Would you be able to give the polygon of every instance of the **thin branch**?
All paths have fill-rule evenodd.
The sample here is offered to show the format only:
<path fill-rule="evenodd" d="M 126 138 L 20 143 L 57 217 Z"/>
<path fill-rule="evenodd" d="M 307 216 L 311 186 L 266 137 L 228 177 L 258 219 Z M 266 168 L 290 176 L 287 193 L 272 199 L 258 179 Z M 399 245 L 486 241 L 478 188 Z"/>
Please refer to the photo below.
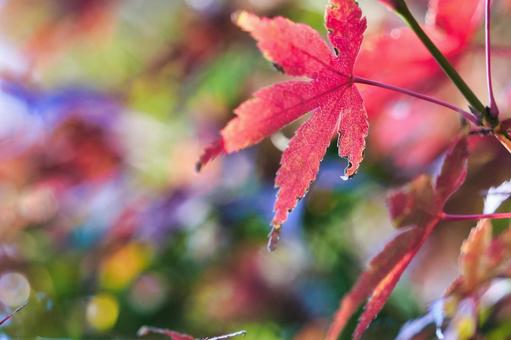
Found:
<path fill-rule="evenodd" d="M 4 324 L 5 322 L 9 321 L 12 317 L 23 309 L 29 304 L 27 303 L 23 304 L 25 305 L 20 306 L 16 309 L 1 320 L 0 321 L 0 326 Z"/>
<path fill-rule="evenodd" d="M 451 104 L 439 99 L 428 96 L 417 92 L 402 88 L 380 82 L 355 76 L 352 80 L 356 83 L 364 84 L 378 87 L 386 89 L 392 91 L 404 94 L 430 102 L 444 107 L 454 111 L 460 114 L 465 118 L 475 125 L 480 125 L 479 119 L 471 113 Z"/>
<path fill-rule="evenodd" d="M 486 73 L 487 81 L 488 95 L 490 102 L 490 113 L 494 118 L 498 117 L 499 111 L 495 99 L 493 89 L 492 77 L 491 66 L 491 0 L 485 0 L 485 45 L 486 67 Z"/>
<path fill-rule="evenodd" d="M 239 336 L 245 336 L 247 332 L 243 330 L 240 331 L 231 333 L 224 335 L 208 338 L 204 338 L 201 340 L 223 340 L 228 339 Z"/>
<path fill-rule="evenodd" d="M 168 337 L 172 339 L 174 338 L 187 339 L 192 339 L 193 337 L 188 335 L 171 330 L 167 329 L 148 326 L 143 326 L 138 330 L 137 334 L 139 337 L 144 336 L 151 334 L 160 334 Z M 244 336 L 247 332 L 244 330 L 218 336 L 210 337 L 197 338 L 197 340 L 224 340 L 233 338 L 239 336 Z"/>
<path fill-rule="evenodd" d="M 511 219 L 511 212 L 509 213 L 504 213 L 482 214 L 451 214 L 443 213 L 441 216 L 443 221 L 460 221 L 473 220 L 477 220 L 485 218 L 490 219 Z"/>

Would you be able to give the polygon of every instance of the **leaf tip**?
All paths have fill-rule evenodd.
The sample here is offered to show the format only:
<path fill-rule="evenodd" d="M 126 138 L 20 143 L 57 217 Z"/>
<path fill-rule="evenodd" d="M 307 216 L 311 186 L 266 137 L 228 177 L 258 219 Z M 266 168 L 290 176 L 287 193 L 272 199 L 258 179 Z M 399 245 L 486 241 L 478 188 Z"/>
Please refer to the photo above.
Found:
<path fill-rule="evenodd" d="M 358 169 L 358 165 L 354 167 L 352 162 L 348 161 L 348 166 L 345 168 L 344 173 L 345 174 L 340 177 L 343 181 L 346 181 L 353 178 L 356 174 Z"/>
<path fill-rule="evenodd" d="M 255 16 L 252 14 L 246 11 L 240 10 L 242 11 L 237 11 L 233 13 L 232 12 L 231 19 L 234 24 L 235 24 L 241 28 L 248 31 L 253 27 L 253 20 Z"/>
<path fill-rule="evenodd" d="M 267 248 L 269 252 L 272 252 L 276 250 L 278 243 L 280 239 L 281 226 L 280 224 L 276 224 L 274 225 L 273 225 L 271 230 L 268 236 L 268 239 Z"/>
<path fill-rule="evenodd" d="M 344 181 L 347 181 L 355 176 L 354 175 L 354 174 L 350 175 L 344 175 L 339 177 Z"/>
<path fill-rule="evenodd" d="M 196 161 L 195 168 L 196 172 L 200 172 L 205 165 L 209 162 L 214 159 L 219 155 L 225 152 L 223 139 L 219 139 L 211 144 L 205 149 L 197 162 Z"/>

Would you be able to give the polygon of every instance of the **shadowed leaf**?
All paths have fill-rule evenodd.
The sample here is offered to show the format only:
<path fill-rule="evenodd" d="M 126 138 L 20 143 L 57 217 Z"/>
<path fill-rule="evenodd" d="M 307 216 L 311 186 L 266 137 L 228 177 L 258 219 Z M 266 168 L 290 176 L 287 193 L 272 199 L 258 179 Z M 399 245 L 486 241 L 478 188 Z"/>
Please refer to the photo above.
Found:
<path fill-rule="evenodd" d="M 422 176 L 403 189 L 395 191 L 390 195 L 388 202 L 392 217 L 398 221 L 398 226 L 403 224 L 401 220 L 416 220 L 421 222 L 415 226 L 401 233 L 391 241 L 386 246 L 371 262 L 369 269 L 362 274 L 350 292 L 343 299 L 330 328 L 327 339 L 332 340 L 337 338 L 348 321 L 365 299 L 369 298 L 364 311 L 360 318 L 354 333 L 354 339 L 359 339 L 363 333 L 385 304 L 401 276 L 409 264 L 441 220 L 441 214 L 446 201 L 461 185 L 465 178 L 467 171 L 467 160 L 468 156 L 466 139 L 462 138 L 456 141 L 447 153 L 441 172 L 436 181 L 435 189 L 431 189 L 430 177 Z M 424 189 L 425 194 L 420 191 Z"/>

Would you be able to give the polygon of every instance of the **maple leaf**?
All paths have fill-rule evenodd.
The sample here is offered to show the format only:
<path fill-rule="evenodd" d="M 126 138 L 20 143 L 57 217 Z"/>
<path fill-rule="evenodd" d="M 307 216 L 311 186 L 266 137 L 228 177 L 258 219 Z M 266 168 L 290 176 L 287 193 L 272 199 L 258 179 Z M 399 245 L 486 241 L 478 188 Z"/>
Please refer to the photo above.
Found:
<path fill-rule="evenodd" d="M 492 240 L 492 225 L 490 219 L 484 218 L 479 220 L 478 224 L 471 231 L 468 237 L 462 244 L 459 262 L 460 270 L 460 275 L 447 291 L 447 295 L 452 294 L 466 295 L 470 293 L 478 287 L 480 283 L 492 277 L 492 274 L 497 274 L 503 271 L 499 267 L 500 262 L 509 258 L 511 250 L 511 229 L 509 229 L 499 235 L 497 239 Z M 511 180 L 508 180 L 496 187 L 491 187 L 488 191 L 484 204 L 484 214 L 492 214 L 497 210 L 503 202 L 511 196 Z"/>
<path fill-rule="evenodd" d="M 384 159 L 390 158 L 394 161 L 395 165 L 405 171 L 425 168 L 441 154 L 451 142 L 452 138 L 460 129 L 460 121 L 458 117 L 449 113 L 445 110 L 432 107 L 431 103 L 410 98 L 401 98 L 398 102 L 389 104 L 378 110 L 378 116 L 372 115 L 371 128 L 371 137 L 373 153 Z M 446 92 L 433 92 L 433 97 L 448 98 L 452 89 Z M 429 126 L 439 127 L 431 130 Z M 369 109 L 367 113 L 371 116 Z"/>
<path fill-rule="evenodd" d="M 383 158 L 392 158 L 398 167 L 415 170 L 424 168 L 448 147 L 452 137 L 459 129 L 459 119 L 453 115 L 446 114 L 445 110 L 432 107 L 430 103 L 418 101 L 412 98 L 406 98 L 380 88 L 368 86 L 361 88 L 361 94 L 365 101 L 365 107 L 371 120 L 373 154 Z M 445 99 L 452 98 L 452 89 L 443 85 L 447 84 L 447 79 L 436 61 L 411 29 L 405 26 L 384 30 L 377 30 L 366 36 L 355 66 L 355 75 L 414 90 Z M 428 4 L 428 11 L 422 27 L 439 49 L 449 60 L 456 67 L 465 55 L 472 51 L 471 42 L 483 18 L 483 3 L 479 0 L 431 0 Z M 502 134 L 495 134 L 501 142 L 510 144 Z M 396 8 L 397 2 L 391 1 L 391 8 Z M 435 129 L 428 129 L 427 126 L 439 126 Z M 379 0 L 388 6 L 389 1 Z M 384 67 L 381 66 L 381 60 L 385 61 Z"/>
<path fill-rule="evenodd" d="M 462 244 L 459 259 L 459 270 L 460 274 L 447 290 L 444 296 L 433 304 L 428 313 L 422 317 L 405 325 L 401 330 L 397 339 L 409 339 L 414 338 L 424 331 L 428 324 L 435 322 L 438 334 L 442 335 L 442 329 L 446 319 L 451 319 L 447 327 L 445 336 L 438 338 L 471 338 L 474 334 L 475 330 L 473 326 L 477 323 L 477 311 L 481 298 L 490 287 L 492 282 L 496 278 L 510 277 L 511 269 L 509 259 L 511 255 L 511 229 L 504 230 L 496 239 L 492 238 L 493 230 L 491 220 L 487 218 L 481 218 Z M 499 207 L 511 194 L 508 190 L 511 186 L 511 181 L 505 181 L 501 185 L 489 189 L 484 205 L 484 214 L 493 214 Z M 392 199 L 397 209 L 403 205 L 400 199 L 394 194 Z"/>
<path fill-rule="evenodd" d="M 460 267 L 461 275 L 463 278 L 463 287 L 465 291 L 471 291 L 483 279 L 487 271 L 486 266 L 490 263 L 484 257 L 490 246 L 492 239 L 492 225 L 490 220 L 486 219 L 482 219 L 472 231 L 466 241 L 462 244 L 460 258 Z"/>
<path fill-rule="evenodd" d="M 297 200 L 303 197 L 317 174 L 320 163 L 332 138 L 338 133 L 339 155 L 348 159 L 349 163 L 343 176 L 350 177 L 356 173 L 362 160 L 368 128 L 367 115 L 358 89 L 354 86 L 352 76 L 354 63 L 361 45 L 366 24 L 360 9 L 354 0 L 332 0 L 327 8 L 325 21 L 329 39 L 335 50 L 335 55 L 317 32 L 307 25 L 295 23 L 282 17 L 262 18 L 246 12 L 238 13 L 235 23 L 253 36 L 264 56 L 285 73 L 292 76 L 308 77 L 309 81 L 287 81 L 260 90 L 234 110 L 236 117 L 229 122 L 221 132 L 221 138 L 207 148 L 200 159 L 198 168 L 222 153 L 231 153 L 256 144 L 306 113 L 311 112 L 311 116 L 296 132 L 283 154 L 275 182 L 279 190 L 275 204 L 275 213 L 272 223 L 276 231 L 287 220 L 288 214 L 295 206 Z M 279 237 L 271 237 L 274 241 Z"/>
<path fill-rule="evenodd" d="M 478 0 L 466 0 L 462 1 L 444 0 L 431 0 L 429 4 L 429 9 L 427 14 L 434 24 L 435 27 L 443 31 L 452 37 L 457 37 L 460 43 L 466 43 L 475 33 L 481 21 L 483 10 L 483 2 Z"/>
<path fill-rule="evenodd" d="M 358 76 L 377 80 L 385 83 L 408 88 L 424 87 L 424 85 L 442 75 L 442 71 L 433 57 L 411 29 L 407 27 L 400 27 L 380 34 L 371 35 L 366 38 L 359 55 L 355 67 L 355 72 Z M 431 0 L 428 5 L 427 24 L 423 25 L 423 29 L 441 51 L 452 63 L 456 64 L 464 53 L 469 50 L 470 42 L 480 23 L 482 16 L 482 2 L 478 0 Z M 376 87 L 364 87 L 361 91 L 362 97 L 372 99 L 366 103 L 366 108 L 370 116 L 375 116 L 380 114 L 384 105 L 395 98 L 395 94 Z M 395 0 L 379 0 L 387 5 L 394 7 Z M 384 68 L 381 64 L 381 60 L 385 61 Z"/>
<path fill-rule="evenodd" d="M 391 215 L 396 221 L 398 227 L 402 227 L 404 222 L 408 221 L 411 225 L 391 240 L 384 249 L 371 260 L 369 267 L 359 278 L 349 293 L 342 299 L 340 307 L 335 316 L 327 336 L 329 340 L 336 340 L 346 324 L 362 303 L 368 298 L 368 302 L 353 335 L 354 339 L 359 339 L 365 330 L 384 305 L 404 271 L 424 243 L 429 237 L 442 218 L 443 207 L 451 195 L 459 189 L 467 174 L 467 161 L 468 155 L 466 138 L 462 138 L 457 141 L 448 152 L 439 175 L 434 184 L 430 177 L 421 176 L 403 189 L 391 192 L 388 202 Z"/>

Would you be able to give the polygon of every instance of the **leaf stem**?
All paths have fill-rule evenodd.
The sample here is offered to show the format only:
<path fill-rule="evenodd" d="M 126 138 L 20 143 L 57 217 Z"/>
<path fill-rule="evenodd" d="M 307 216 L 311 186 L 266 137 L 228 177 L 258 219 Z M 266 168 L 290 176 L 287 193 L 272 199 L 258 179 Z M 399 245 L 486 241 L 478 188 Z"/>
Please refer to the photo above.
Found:
<path fill-rule="evenodd" d="M 243 331 L 240 331 L 224 335 L 208 338 L 204 338 L 204 340 L 221 340 L 230 339 L 234 337 L 241 336 L 245 336 L 247 332 L 245 330 L 241 330 Z"/>
<path fill-rule="evenodd" d="M 493 89 L 492 77 L 491 66 L 491 0 L 485 0 L 485 46 L 486 68 L 486 75 L 487 81 L 488 95 L 490 102 L 490 109 L 489 113 L 492 117 L 497 118 L 499 114 L 499 111 L 495 99 Z"/>
<path fill-rule="evenodd" d="M 470 88 L 465 82 L 443 54 L 424 31 L 415 18 L 409 9 L 404 0 L 398 0 L 400 4 L 396 7 L 396 11 L 415 33 L 432 55 L 443 70 L 459 90 L 474 109 L 478 111 L 479 119 L 481 120 L 486 110 L 485 107 Z"/>
<path fill-rule="evenodd" d="M 480 121 L 473 114 L 466 111 L 458 107 L 439 99 L 426 95 L 410 90 L 398 87 L 380 82 L 355 76 L 353 78 L 353 82 L 363 84 L 374 86 L 386 89 L 391 91 L 398 92 L 404 94 L 430 102 L 444 107 L 454 111 L 460 114 L 475 125 L 480 125 Z"/>
<path fill-rule="evenodd" d="M 0 326 L 4 324 L 5 322 L 9 321 L 12 317 L 23 309 L 28 305 L 28 302 L 24 304 L 15 309 L 15 310 L 6 316 L 1 320 L 0 321 Z"/>
<path fill-rule="evenodd" d="M 507 213 L 503 213 L 483 214 L 451 214 L 443 213 L 441 216 L 443 221 L 458 221 L 473 220 L 477 220 L 485 218 L 492 219 L 511 219 L 511 212 Z"/>

